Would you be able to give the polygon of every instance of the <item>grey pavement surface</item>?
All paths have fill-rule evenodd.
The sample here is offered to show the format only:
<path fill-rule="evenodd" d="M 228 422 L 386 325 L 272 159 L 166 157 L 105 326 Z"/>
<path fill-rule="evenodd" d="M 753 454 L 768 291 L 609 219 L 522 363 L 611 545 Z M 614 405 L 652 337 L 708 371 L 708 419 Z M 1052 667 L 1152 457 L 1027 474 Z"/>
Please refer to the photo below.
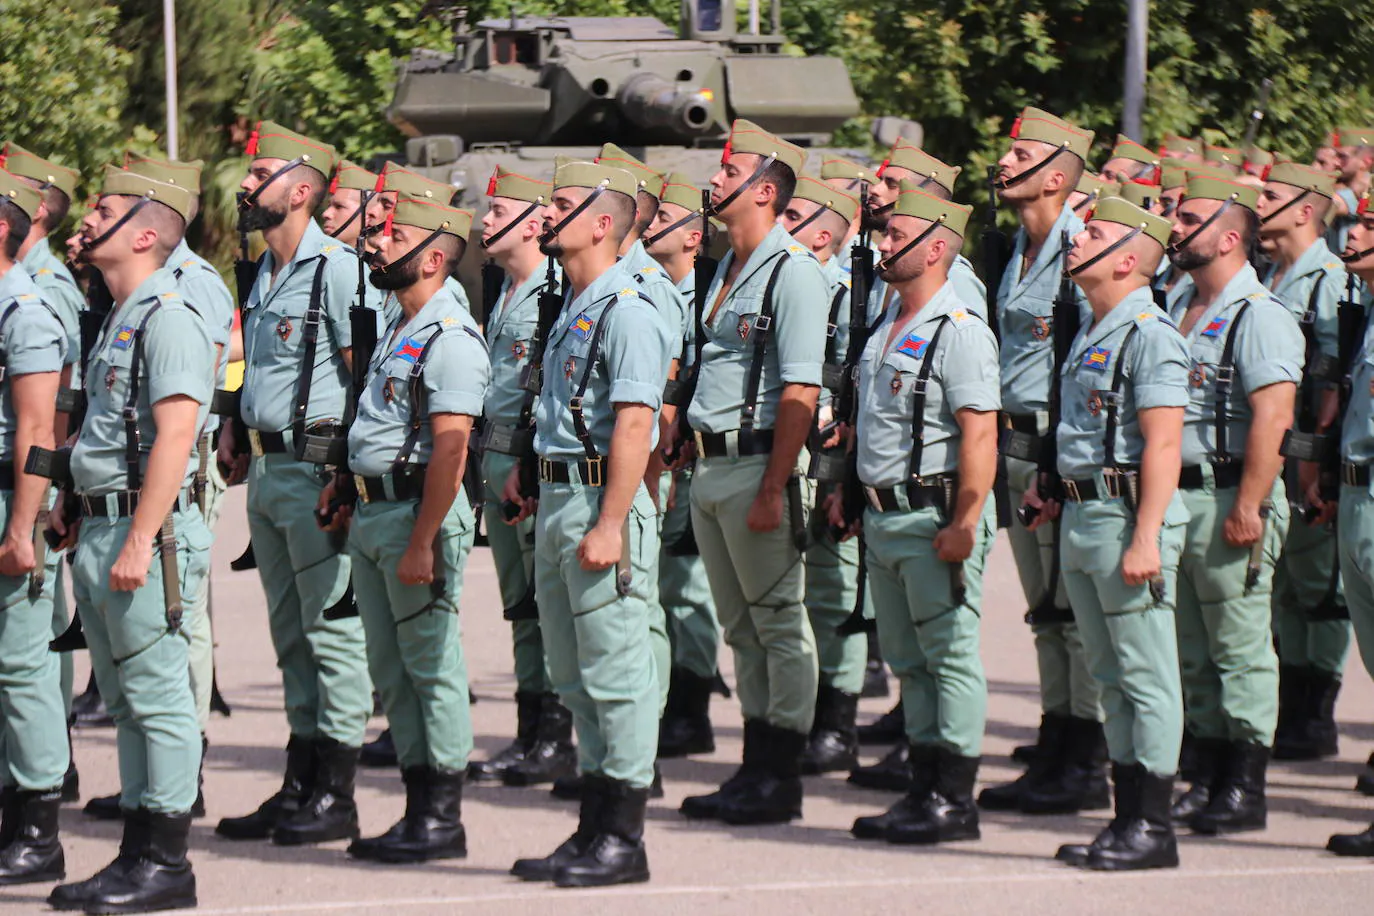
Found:
<path fill-rule="evenodd" d="M 247 543 L 241 487 L 230 493 L 217 534 L 214 564 L 219 681 L 234 715 L 212 718 L 206 773 L 207 818 L 196 822 L 191 838 L 202 914 L 469 914 L 473 916 L 666 914 L 1014 913 L 1018 916 L 1123 913 L 1367 913 L 1374 895 L 1374 863 L 1337 859 L 1321 850 L 1329 833 L 1363 829 L 1374 816 L 1374 803 L 1350 788 L 1374 742 L 1370 713 L 1374 691 L 1357 656 L 1352 659 L 1338 714 L 1342 724 L 1341 756 L 1337 760 L 1272 767 L 1269 829 L 1229 839 L 1183 838 L 1180 870 L 1122 875 L 1085 874 L 1050 859 L 1060 842 L 1089 839 L 1104 825 L 1109 813 L 1043 818 L 984 813 L 981 841 L 930 849 L 896 848 L 853 840 L 847 832 L 854 817 L 883 810 L 896 796 L 852 788 L 839 775 L 806 779 L 805 818 L 786 827 L 739 829 L 685 822 L 675 811 L 682 798 L 708 789 L 733 772 L 740 752 L 741 721 L 735 701 L 713 700 L 718 750 L 709 757 L 664 762 L 666 799 L 651 803 L 647 836 L 652 883 L 600 890 L 562 890 L 519 882 L 506 874 L 514 858 L 550 852 L 575 827 L 576 806 L 552 799 L 545 789 L 468 788 L 463 807 L 470 857 L 416 868 L 354 863 L 339 842 L 312 849 L 221 841 L 212 832 L 218 817 L 245 813 L 278 787 L 287 727 L 256 574 L 230 572 L 227 564 Z M 982 636 L 991 697 L 981 785 L 1018 774 L 1006 756 L 1014 745 L 1032 739 L 1038 718 L 1034 657 L 1009 550 L 1001 537 L 991 562 Z M 464 646 L 477 703 L 473 710 L 478 755 L 507 744 L 515 724 L 509 640 L 489 553 L 479 548 L 469 562 L 463 601 Z M 77 805 L 61 815 L 69 879 L 82 879 L 114 857 L 120 826 L 88 820 Z M 365 835 L 383 831 L 402 813 L 404 795 L 396 772 L 363 769 L 357 791 Z M 75 745 L 84 798 L 117 790 L 112 730 L 77 731 Z M 0 889 L 0 914 L 46 912 L 47 885 Z M 891 699 L 862 701 L 861 722 L 886 710 Z M 85 683 L 85 653 L 78 660 L 78 687 Z M 730 653 L 722 650 L 721 663 L 730 679 Z"/>

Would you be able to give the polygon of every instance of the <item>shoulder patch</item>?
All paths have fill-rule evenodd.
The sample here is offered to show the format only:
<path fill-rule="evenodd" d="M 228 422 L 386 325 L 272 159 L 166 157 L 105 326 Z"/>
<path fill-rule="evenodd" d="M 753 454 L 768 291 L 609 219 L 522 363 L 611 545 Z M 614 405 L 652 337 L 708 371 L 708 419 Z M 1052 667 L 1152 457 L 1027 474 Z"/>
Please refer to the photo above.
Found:
<path fill-rule="evenodd" d="M 322 254 L 329 254 L 341 248 L 342 246 L 335 244 L 322 245 L 320 250 Z"/>
<path fill-rule="evenodd" d="M 648 266 L 641 268 L 640 273 L 644 274 L 649 275 L 657 274 L 660 270 L 656 267 L 651 266 Z"/>
<path fill-rule="evenodd" d="M 1334 270 L 1338 268 L 1343 268 L 1343 264 L 1339 261 L 1328 261 L 1322 264 L 1322 269 L 1327 270 Z"/>
<path fill-rule="evenodd" d="M 1135 322 L 1140 323 L 1155 320 L 1161 317 L 1159 314 L 1151 312 L 1140 312 L 1135 317 Z"/>
<path fill-rule="evenodd" d="M 813 260 L 817 260 L 814 253 L 800 245 L 793 243 L 787 245 L 785 250 L 794 257 L 808 257 Z"/>
<path fill-rule="evenodd" d="M 638 295 L 637 291 L 632 288 L 626 287 L 628 288 L 623 288 L 619 291 L 618 296 L 623 297 L 637 297 Z"/>
<path fill-rule="evenodd" d="M 55 272 L 49 268 L 41 268 L 34 273 L 34 278 L 42 276 L 51 275 Z"/>
<path fill-rule="evenodd" d="M 952 310 L 949 314 L 951 320 L 958 324 L 962 324 L 972 320 L 973 316 L 966 310 L 962 308 Z"/>
<path fill-rule="evenodd" d="M 450 317 L 444 317 L 441 322 L 444 327 L 450 327 L 459 325 L 460 323 L 457 319 Z"/>

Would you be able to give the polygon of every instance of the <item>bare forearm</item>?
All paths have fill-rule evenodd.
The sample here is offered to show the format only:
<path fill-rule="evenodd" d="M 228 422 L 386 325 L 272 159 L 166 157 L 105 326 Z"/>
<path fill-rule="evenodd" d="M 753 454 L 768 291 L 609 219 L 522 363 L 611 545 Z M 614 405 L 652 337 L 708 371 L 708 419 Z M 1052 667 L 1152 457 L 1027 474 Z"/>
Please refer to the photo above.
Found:
<path fill-rule="evenodd" d="M 26 539 L 32 536 L 32 530 L 50 482 L 44 478 L 24 473 L 23 468 L 26 457 L 33 446 L 50 449 L 54 446 L 53 411 L 44 414 L 21 417 L 15 436 L 15 485 L 6 533 L 6 537 L 13 539 Z"/>
<path fill-rule="evenodd" d="M 775 421 L 772 451 L 763 477 L 762 488 L 773 493 L 780 493 L 795 470 L 798 456 L 810 433 L 819 395 L 819 388 L 815 386 L 795 385 L 785 385 L 780 400 Z"/>
<path fill-rule="evenodd" d="M 1140 476 L 1140 496 L 1136 516 L 1135 539 L 1152 541 L 1156 539 L 1162 526 L 1165 513 L 1177 487 L 1181 463 L 1181 437 L 1147 442 L 1143 452 Z"/>
<path fill-rule="evenodd" d="M 182 487 L 191 452 L 196 439 L 194 426 L 172 431 L 159 431 L 150 452 L 137 507 L 131 526 L 130 535 L 152 538 L 159 532 L 166 516 L 172 511 L 176 498 Z"/>
<path fill-rule="evenodd" d="M 610 443 L 609 455 L 605 458 L 606 474 L 602 504 L 597 524 L 619 527 L 627 517 L 636 494 L 648 468 L 652 427 L 655 416 L 650 408 L 640 405 L 628 405 L 617 409 L 617 416 Z"/>
<path fill-rule="evenodd" d="M 1295 388 L 1290 384 L 1260 390 L 1252 400 L 1254 412 L 1246 443 L 1245 465 L 1237 496 L 1237 503 L 1248 506 L 1257 506 L 1269 497 L 1276 477 L 1281 472 L 1284 460 L 1279 451 L 1285 432 L 1292 426 Z"/>
<path fill-rule="evenodd" d="M 953 518 L 954 524 L 969 528 L 978 522 L 995 479 L 997 451 L 996 413 L 975 414 L 962 427 L 959 459 L 959 484 Z"/>
<path fill-rule="evenodd" d="M 466 465 L 468 436 L 464 434 L 456 445 L 449 445 L 441 450 L 437 442 L 429 462 L 422 496 L 410 538 L 411 544 L 430 544 L 438 534 L 461 488 Z"/>

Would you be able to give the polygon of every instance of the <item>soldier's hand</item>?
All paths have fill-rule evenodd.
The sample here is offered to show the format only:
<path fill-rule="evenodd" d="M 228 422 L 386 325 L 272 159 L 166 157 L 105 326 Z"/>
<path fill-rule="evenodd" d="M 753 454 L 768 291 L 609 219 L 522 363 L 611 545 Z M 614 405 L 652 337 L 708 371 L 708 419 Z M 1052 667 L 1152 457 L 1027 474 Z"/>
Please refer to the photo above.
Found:
<path fill-rule="evenodd" d="M 217 462 L 227 485 L 234 485 L 241 482 L 246 478 L 249 460 L 248 455 L 235 455 L 236 445 L 232 423 L 226 423 L 222 429 L 219 439 L 217 450 Z"/>
<path fill-rule="evenodd" d="M 696 444 L 694 438 L 688 438 L 680 442 L 675 458 L 672 463 L 668 466 L 670 470 L 679 470 L 690 466 L 698 458 Z"/>
<path fill-rule="evenodd" d="M 678 477 L 677 473 L 670 476 L 670 485 L 666 504 L 668 511 L 676 508 L 677 503 Z"/>
<path fill-rule="evenodd" d="M 347 530 L 351 522 L 353 508 L 350 504 L 332 505 L 338 493 L 338 484 L 337 479 L 331 479 L 324 487 L 317 502 L 316 513 L 317 525 L 324 531 L 332 532 Z"/>
<path fill-rule="evenodd" d="M 1327 500 L 1323 498 L 1320 480 L 1314 480 L 1306 487 L 1305 494 L 1307 504 L 1316 510 L 1316 516 L 1306 523 L 1311 527 L 1323 527 L 1330 524 L 1335 517 L 1339 506 L 1339 500 Z"/>
<path fill-rule="evenodd" d="M 1158 544 L 1155 540 L 1147 540 L 1139 542 L 1134 539 L 1122 556 L 1122 577 L 1125 584 L 1132 587 L 1145 585 L 1160 574 L 1162 567 Z"/>
<path fill-rule="evenodd" d="M 67 520 L 64 515 L 64 508 L 66 501 L 63 491 L 59 491 L 48 517 L 48 529 L 56 535 L 57 539 L 55 545 L 50 544 L 52 550 L 61 550 L 71 548 L 77 543 L 81 518 Z"/>
<path fill-rule="evenodd" d="M 397 576 L 404 585 L 427 585 L 433 581 L 434 556 L 432 544 L 420 544 L 410 543 L 398 563 Z"/>
<path fill-rule="evenodd" d="M 502 502 L 519 507 L 519 513 L 513 516 L 502 515 L 506 525 L 517 525 L 536 511 L 538 503 L 537 499 L 527 499 L 522 496 L 519 464 L 517 463 L 508 476 L 502 490 Z"/>
<path fill-rule="evenodd" d="M 773 491 L 768 488 L 761 488 L 751 505 L 746 518 L 747 525 L 750 530 L 757 533 L 771 532 L 779 528 L 783 519 L 783 494 L 781 490 Z"/>
<path fill-rule="evenodd" d="M 941 529 L 936 535 L 933 542 L 938 558 L 945 563 L 960 563 L 968 559 L 972 552 L 976 538 L 976 532 L 972 526 L 967 527 L 950 525 Z"/>
<path fill-rule="evenodd" d="M 598 523 L 584 536 L 577 549 L 577 556 L 582 569 L 591 572 L 598 572 L 608 569 L 621 559 L 623 549 L 622 526 L 611 526 Z"/>
<path fill-rule="evenodd" d="M 1258 505 L 1249 506 L 1236 502 L 1223 524 L 1223 537 L 1227 544 L 1233 547 L 1242 548 L 1250 547 L 1259 540 L 1263 533 L 1264 524 Z"/>
<path fill-rule="evenodd" d="M 1037 487 L 1032 486 L 1025 491 L 1022 501 L 1022 507 L 1034 510 L 1033 517 L 1025 527 L 1030 531 L 1035 531 L 1042 525 L 1053 522 L 1059 516 L 1061 507 L 1058 501 L 1041 498 Z"/>
<path fill-rule="evenodd" d="M 131 529 L 110 572 L 110 587 L 112 591 L 132 592 L 146 584 L 153 553 L 153 542 L 151 538 L 137 534 Z"/>
<path fill-rule="evenodd" d="M 27 575 L 34 570 L 36 563 L 34 547 L 32 538 L 15 538 L 6 536 L 0 543 L 0 575 L 13 578 L 17 578 Z"/>

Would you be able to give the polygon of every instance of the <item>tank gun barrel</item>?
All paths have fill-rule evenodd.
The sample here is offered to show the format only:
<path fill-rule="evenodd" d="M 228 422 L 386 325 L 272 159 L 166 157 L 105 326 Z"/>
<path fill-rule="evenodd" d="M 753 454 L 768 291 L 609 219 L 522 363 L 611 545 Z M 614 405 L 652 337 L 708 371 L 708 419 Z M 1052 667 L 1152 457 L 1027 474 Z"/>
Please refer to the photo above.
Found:
<path fill-rule="evenodd" d="M 665 128 L 688 135 L 702 134 L 716 122 L 714 101 L 710 94 L 699 90 L 686 89 L 653 74 L 641 72 L 630 77 L 620 88 L 617 95 L 617 103 L 627 119 L 646 129 Z"/>

